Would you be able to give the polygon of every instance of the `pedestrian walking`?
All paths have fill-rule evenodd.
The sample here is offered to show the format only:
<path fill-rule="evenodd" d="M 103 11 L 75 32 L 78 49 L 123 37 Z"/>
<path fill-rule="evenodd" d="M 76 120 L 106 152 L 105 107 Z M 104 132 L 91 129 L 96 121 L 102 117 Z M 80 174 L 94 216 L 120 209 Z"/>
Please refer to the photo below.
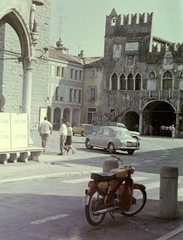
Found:
<path fill-rule="evenodd" d="M 47 151 L 46 150 L 46 146 L 48 139 L 49 135 L 52 134 L 52 125 L 47 119 L 47 117 L 44 117 L 44 121 L 41 122 L 39 128 L 39 133 L 41 137 L 42 143 L 42 147 L 44 148 L 43 152 Z"/>
<path fill-rule="evenodd" d="M 174 125 L 172 125 L 171 130 L 172 140 L 174 140 L 175 134 L 175 129 Z"/>
<path fill-rule="evenodd" d="M 72 151 L 72 154 L 76 153 L 75 152 L 74 148 L 72 146 L 72 141 L 73 133 L 72 128 L 69 122 L 66 122 L 65 124 L 67 128 L 67 133 L 66 144 L 65 144 L 67 148 L 66 152 L 67 150 L 67 154 L 71 148 Z"/>
<path fill-rule="evenodd" d="M 59 155 L 63 155 L 65 149 L 66 151 L 67 149 L 67 147 L 65 145 L 67 134 L 67 129 L 66 124 L 65 126 L 66 121 L 67 120 L 63 119 L 61 121 L 61 126 L 59 131 L 60 137 L 60 153 L 56 154 Z"/>

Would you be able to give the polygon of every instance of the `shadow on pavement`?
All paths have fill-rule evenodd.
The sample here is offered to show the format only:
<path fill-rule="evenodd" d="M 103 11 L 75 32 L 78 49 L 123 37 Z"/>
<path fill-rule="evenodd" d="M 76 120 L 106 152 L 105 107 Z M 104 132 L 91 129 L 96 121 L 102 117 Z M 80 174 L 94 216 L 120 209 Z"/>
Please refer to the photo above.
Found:
<path fill-rule="evenodd" d="M 148 159 L 144 155 L 144 153 L 137 151 L 132 155 L 128 155 L 127 153 L 119 152 L 119 151 L 114 154 L 122 158 L 125 165 L 134 165 L 137 171 L 154 173 L 159 175 L 161 167 L 166 166 L 174 166 L 178 167 L 179 172 L 179 176 L 183 176 L 183 148 L 175 148 L 173 149 L 169 149 L 169 154 L 168 160 L 163 150 L 159 150 L 151 151 L 150 156 Z M 108 152 L 101 149 L 94 149 L 90 150 L 82 148 L 77 148 L 77 152 L 74 156 L 74 159 L 69 159 L 69 163 L 72 163 L 80 165 L 87 165 L 101 167 L 102 170 L 103 162 L 108 159 L 113 159 Z M 94 156 L 90 158 L 88 157 L 90 153 L 94 153 L 98 155 L 95 158 Z M 84 154 L 86 155 L 87 155 L 87 158 L 83 158 Z M 177 156 L 177 152 L 180 152 L 179 156 Z M 83 154 L 82 155 L 82 151 L 85 153 Z M 169 160 L 170 157 L 171 160 Z M 65 161 L 68 162 L 68 160 Z M 63 159 L 62 162 L 64 161 Z"/>
<path fill-rule="evenodd" d="M 69 196 L 47 195 L 24 193 L 26 194 L 6 194 L 2 193 L 1 195 L 0 210 L 1 208 L 0 223 L 1 235 L 1 239 L 9 239 L 13 240 L 22 239 L 34 239 L 38 240 L 53 239 L 76 239 L 83 240 L 104 239 L 109 240 L 114 239 L 119 240 L 123 239 L 128 240 L 154 240 L 168 233 L 181 226 L 183 218 L 180 216 L 173 220 L 165 220 L 159 216 L 159 205 L 158 201 L 148 200 L 143 210 L 135 216 L 128 217 L 115 213 L 115 222 L 107 213 L 103 222 L 98 227 L 93 227 L 88 224 L 85 217 L 84 208 L 81 197 Z M 183 203 L 180 203 L 179 209 L 183 209 Z"/>

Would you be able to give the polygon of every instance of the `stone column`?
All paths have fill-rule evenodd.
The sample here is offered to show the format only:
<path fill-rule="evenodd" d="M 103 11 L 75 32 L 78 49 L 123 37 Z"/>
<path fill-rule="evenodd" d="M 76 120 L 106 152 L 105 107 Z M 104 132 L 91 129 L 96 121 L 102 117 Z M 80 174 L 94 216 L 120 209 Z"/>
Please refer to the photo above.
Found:
<path fill-rule="evenodd" d="M 180 126 L 179 121 L 179 112 L 175 112 L 176 114 L 176 120 L 175 127 L 176 131 L 175 132 L 175 136 L 178 137 L 179 133 L 179 124 Z"/>
<path fill-rule="evenodd" d="M 81 120 L 81 109 L 79 112 L 79 116 L 78 123 L 82 123 L 80 122 Z"/>
<path fill-rule="evenodd" d="M 72 122 L 73 114 L 73 110 L 70 109 L 70 114 L 69 121 L 72 127 Z"/>
<path fill-rule="evenodd" d="M 175 135 L 177 138 L 180 134 L 180 130 L 179 132 L 180 128 L 179 116 L 180 112 L 180 96 L 181 98 L 180 94 L 180 90 L 179 92 L 177 102 L 177 108 L 175 112 L 176 116 L 176 122 L 175 126 L 176 132 L 175 130 Z M 173 97 L 173 93 L 172 91 L 172 95 Z"/>
<path fill-rule="evenodd" d="M 51 117 L 50 121 L 53 126 L 54 120 L 54 110 L 55 109 L 51 108 Z"/>
<path fill-rule="evenodd" d="M 159 198 L 160 206 L 160 215 L 166 219 L 173 219 L 177 216 L 177 212 L 178 186 L 178 177 L 179 173 L 178 172 L 178 168 L 173 166 L 164 166 L 161 168 L 160 175 L 160 200 Z"/>
<path fill-rule="evenodd" d="M 120 77 L 118 77 L 117 80 L 117 90 L 120 90 Z"/>
<path fill-rule="evenodd" d="M 61 108 L 60 117 L 60 123 L 62 118 L 63 119 L 64 110 L 62 109 Z"/>
<path fill-rule="evenodd" d="M 142 122 L 143 116 L 143 112 L 141 109 L 139 112 L 139 130 L 140 134 L 144 133 L 142 131 Z"/>
<path fill-rule="evenodd" d="M 23 64 L 24 69 L 23 84 L 23 88 L 22 105 L 22 111 L 23 113 L 27 113 L 30 120 L 31 108 L 31 102 L 32 86 L 32 73 L 33 67 L 32 69 L 32 64 L 31 60 L 25 60 L 25 62 Z"/>

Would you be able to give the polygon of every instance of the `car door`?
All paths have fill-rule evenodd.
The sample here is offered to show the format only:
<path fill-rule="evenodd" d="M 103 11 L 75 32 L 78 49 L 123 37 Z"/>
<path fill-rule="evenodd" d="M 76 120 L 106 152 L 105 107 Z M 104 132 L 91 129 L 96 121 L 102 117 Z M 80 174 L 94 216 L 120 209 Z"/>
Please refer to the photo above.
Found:
<path fill-rule="evenodd" d="M 109 139 L 110 135 L 110 130 L 112 130 L 108 128 L 104 128 L 103 131 L 101 139 L 101 145 L 103 148 L 107 148 L 108 146 Z"/>
<path fill-rule="evenodd" d="M 101 141 L 103 134 L 103 128 L 99 128 L 97 132 L 91 137 L 91 142 L 93 146 L 101 146 Z"/>

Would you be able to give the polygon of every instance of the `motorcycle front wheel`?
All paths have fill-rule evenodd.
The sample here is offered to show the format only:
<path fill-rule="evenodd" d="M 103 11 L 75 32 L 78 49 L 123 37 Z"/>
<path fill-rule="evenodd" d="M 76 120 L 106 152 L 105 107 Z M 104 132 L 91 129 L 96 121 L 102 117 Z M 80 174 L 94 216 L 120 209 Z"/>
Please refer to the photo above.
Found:
<path fill-rule="evenodd" d="M 141 211 L 145 204 L 146 203 L 147 195 L 145 190 L 142 190 L 138 188 L 139 189 L 133 189 L 132 203 L 131 207 L 129 211 L 124 211 L 120 213 L 124 215 L 127 216 L 132 216 L 136 214 Z"/>
<path fill-rule="evenodd" d="M 105 214 L 101 214 L 96 216 L 95 214 L 94 216 L 94 212 L 100 210 L 100 205 L 104 203 L 104 197 L 99 194 L 100 193 L 96 191 L 96 193 L 95 191 L 91 197 L 90 196 L 89 204 L 85 206 L 85 215 L 87 220 L 90 225 L 95 226 L 99 225 L 103 220 L 105 216 Z"/>

